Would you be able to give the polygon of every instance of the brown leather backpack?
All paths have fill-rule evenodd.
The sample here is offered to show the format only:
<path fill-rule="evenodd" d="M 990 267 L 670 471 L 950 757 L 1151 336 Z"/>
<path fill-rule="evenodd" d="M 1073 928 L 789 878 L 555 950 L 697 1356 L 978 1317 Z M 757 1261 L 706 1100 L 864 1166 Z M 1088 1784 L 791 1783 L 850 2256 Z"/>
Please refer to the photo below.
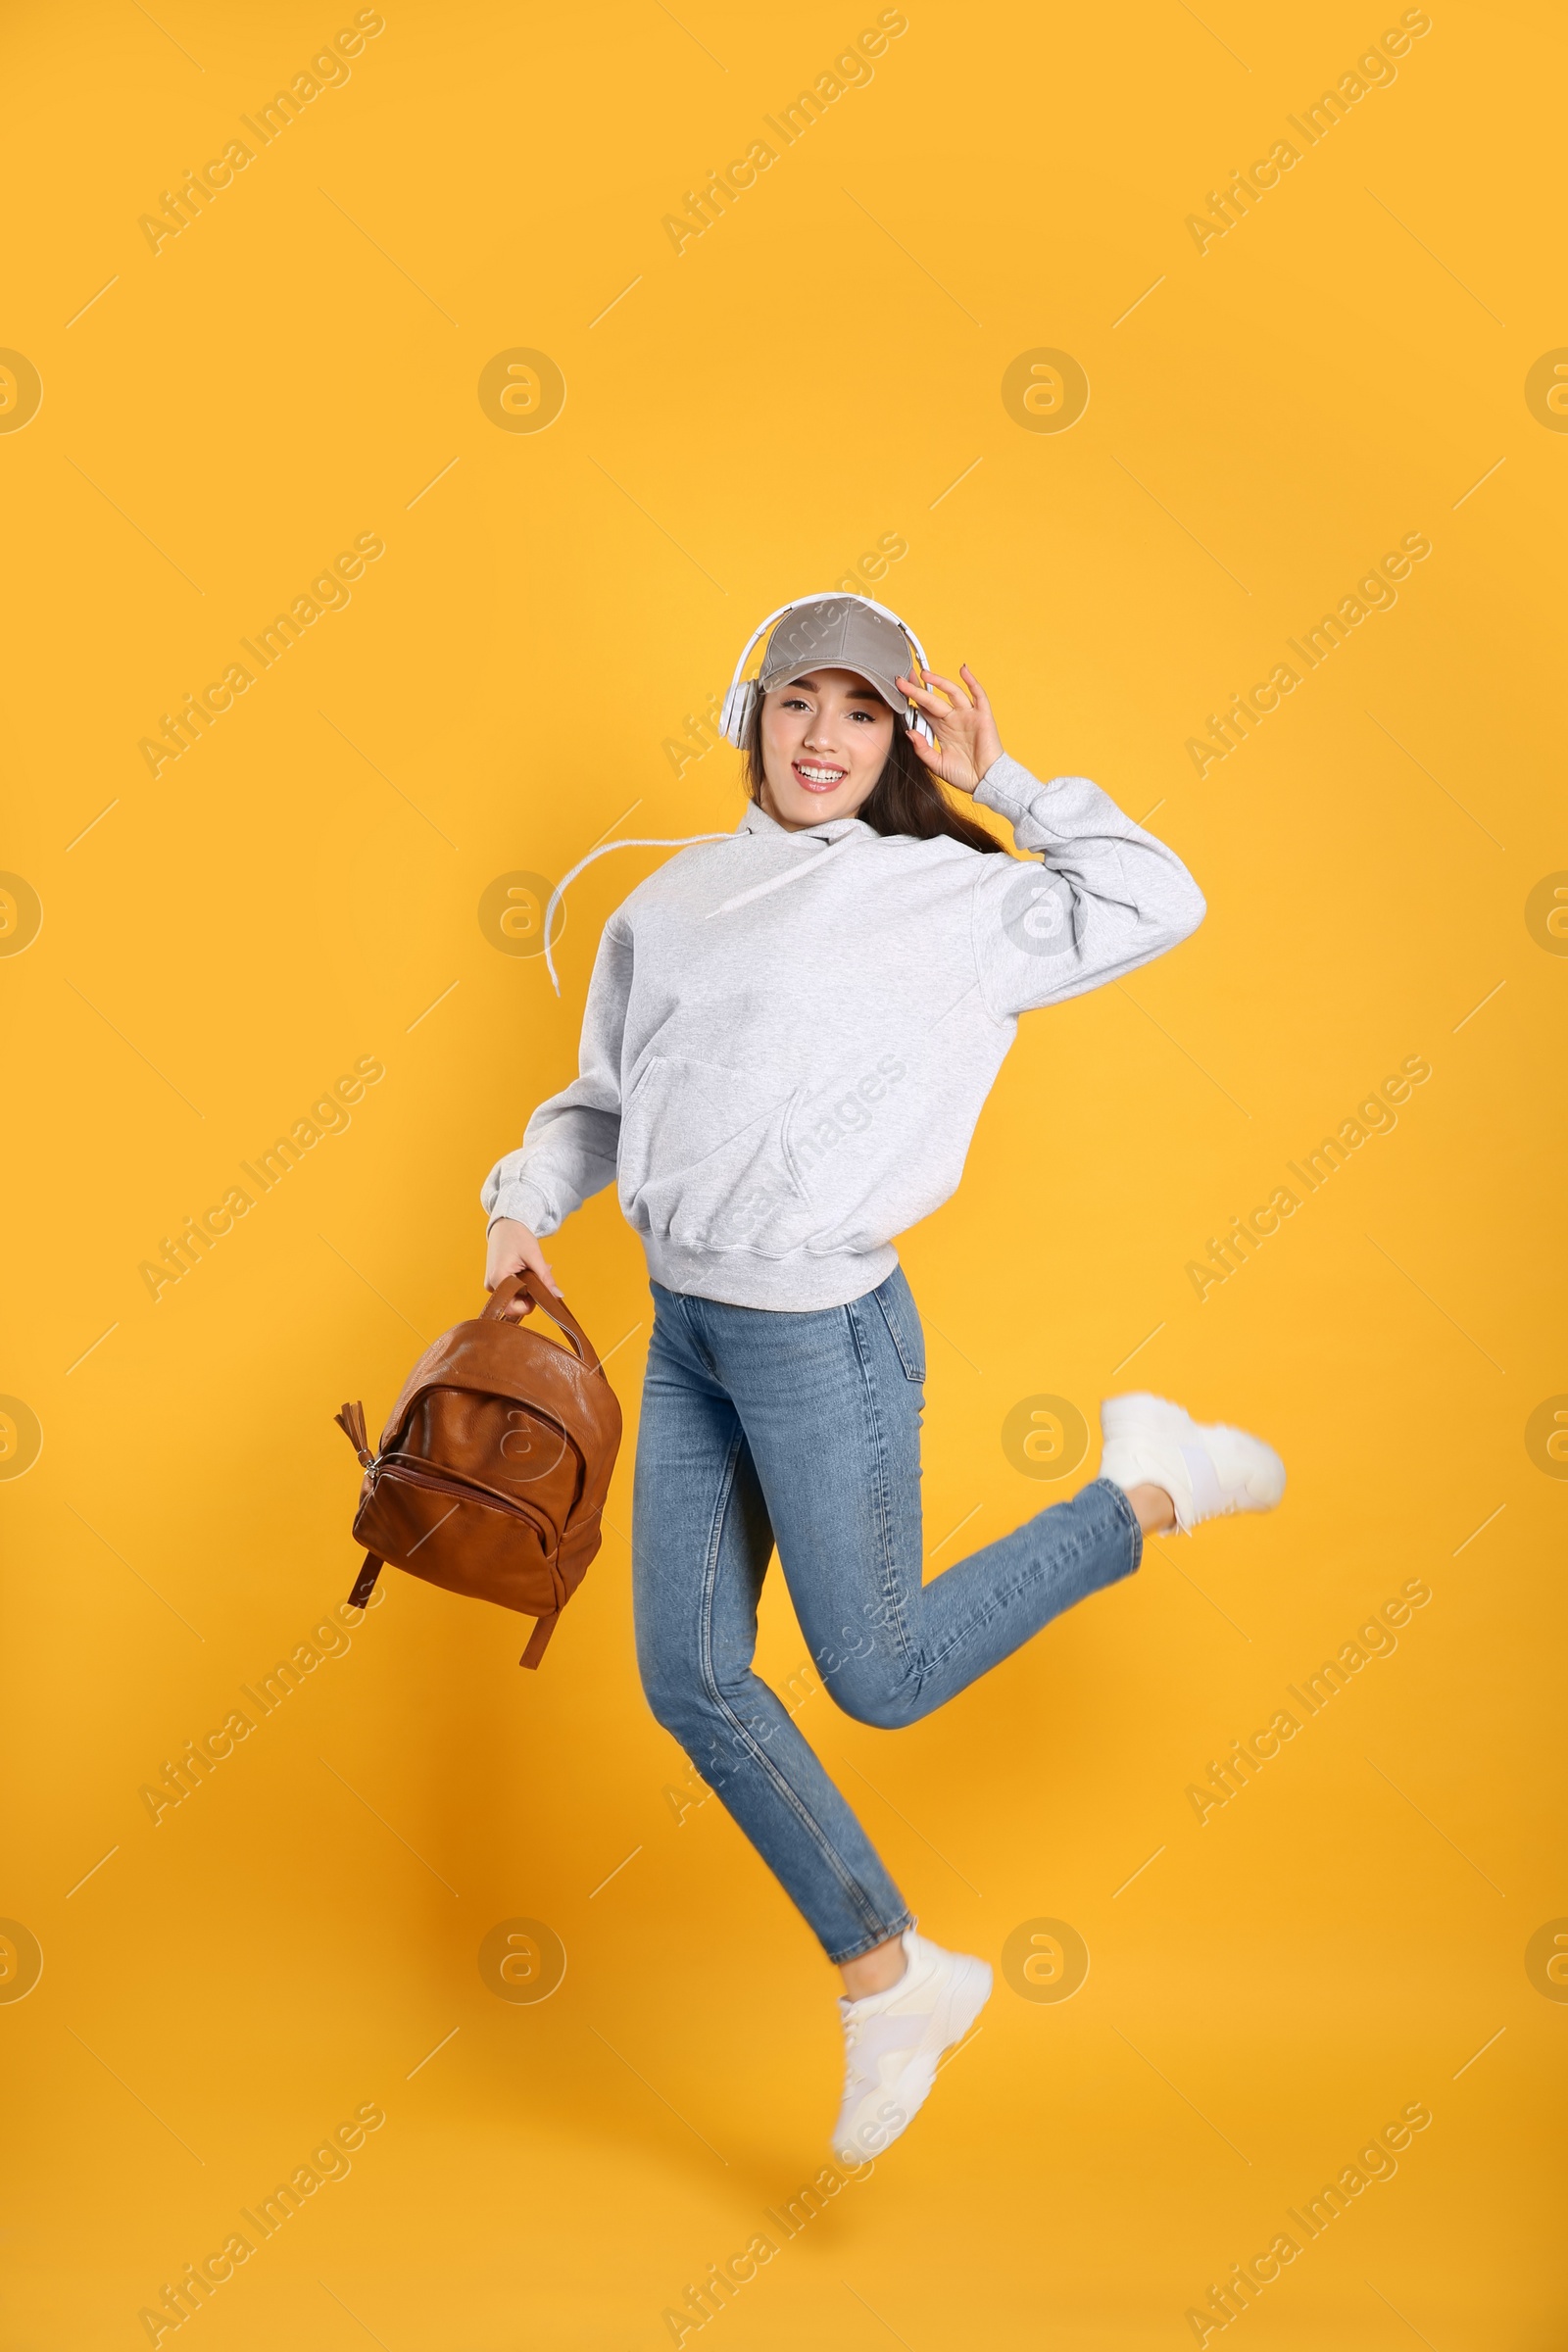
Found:
<path fill-rule="evenodd" d="M 621 1438 L 621 1411 L 590 1341 L 563 1299 L 525 1272 L 502 1279 L 478 1319 L 460 1323 L 431 1346 L 415 1366 L 393 1409 L 374 1457 L 368 1448 L 363 1403 L 346 1404 L 336 1416 L 367 1469 L 352 1532 L 368 1552 L 349 1600 L 364 1607 L 386 1561 L 439 1586 L 531 1615 L 537 1620 L 519 1663 L 537 1669 L 561 1612 L 601 1545 L 600 1519 Z M 550 1315 L 570 1342 L 570 1351 L 528 1327 L 503 1319 L 505 1309 L 521 1294 Z"/>

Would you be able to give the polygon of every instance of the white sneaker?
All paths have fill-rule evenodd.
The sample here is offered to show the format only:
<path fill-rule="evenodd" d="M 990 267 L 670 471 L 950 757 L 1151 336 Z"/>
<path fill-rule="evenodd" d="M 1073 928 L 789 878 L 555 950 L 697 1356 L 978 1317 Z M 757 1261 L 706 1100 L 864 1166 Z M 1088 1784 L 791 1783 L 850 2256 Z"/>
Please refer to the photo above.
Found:
<path fill-rule="evenodd" d="M 1249 1433 L 1223 1424 L 1200 1425 L 1179 1405 L 1150 1394 L 1133 1393 L 1102 1401 L 1101 1413 L 1103 1446 L 1100 1475 L 1126 1490 L 1143 1483 L 1157 1485 L 1172 1496 L 1179 1530 L 1190 1535 L 1197 1524 L 1215 1516 L 1271 1509 L 1280 1502 L 1287 1483 L 1283 1461 L 1270 1447 Z"/>
<path fill-rule="evenodd" d="M 964 2037 L 991 1993 L 993 1970 L 979 1958 L 950 1952 L 918 1936 L 912 1928 L 902 1934 L 906 1972 L 893 1987 L 856 2000 L 839 1999 L 846 2043 L 846 2075 L 843 2102 L 832 2139 L 833 2154 L 845 2165 L 858 2165 L 881 2153 L 906 2128 L 927 2097 L 945 2052 Z"/>

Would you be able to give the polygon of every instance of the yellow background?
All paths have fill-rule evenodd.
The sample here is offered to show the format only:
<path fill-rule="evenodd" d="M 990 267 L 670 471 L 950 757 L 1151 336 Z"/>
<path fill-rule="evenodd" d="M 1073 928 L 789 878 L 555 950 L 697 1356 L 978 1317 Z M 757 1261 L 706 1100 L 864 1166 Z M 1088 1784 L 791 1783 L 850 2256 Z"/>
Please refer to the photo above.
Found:
<path fill-rule="evenodd" d="M 675 773 L 662 746 L 721 687 L 754 622 L 899 533 L 909 549 L 880 584 L 944 668 L 969 659 L 1033 770 L 1087 772 L 1180 850 L 1210 901 L 1200 933 L 1128 985 L 1025 1020 L 954 1200 L 902 1248 L 928 1327 L 927 1533 L 938 1566 L 1066 1492 L 1019 1476 L 999 1438 L 1019 1399 L 1145 1385 L 1265 1433 L 1291 1469 L 1282 1513 L 1151 1547 L 1146 1567 L 902 1738 L 855 1727 L 814 1694 L 800 1713 L 933 1936 L 995 1959 L 1021 1922 L 1069 1921 L 1093 1961 L 1072 2000 L 1025 2001 L 1005 1983 L 910 2134 L 794 2238 L 704 2333 L 732 2347 L 1161 2347 L 1195 2340 L 1185 2314 L 1411 2101 L 1434 2123 L 1248 2313 L 1251 2346 L 1544 2347 L 1561 2324 L 1553 2137 L 1567 2012 L 1526 1975 L 1527 1940 L 1568 1907 L 1557 1826 L 1563 1487 L 1526 1453 L 1528 1416 L 1561 1390 L 1561 960 L 1525 924 L 1530 890 L 1568 863 L 1557 717 L 1565 439 L 1526 406 L 1526 371 L 1568 339 L 1556 252 L 1563 28 L 1551 10 L 1456 4 L 1244 220 L 1200 255 L 1184 221 L 1398 19 L 1367 6 L 979 10 L 920 0 L 875 69 L 678 257 L 661 224 L 877 15 L 623 0 L 583 13 L 388 2 L 384 32 L 191 225 L 153 254 L 137 220 L 300 71 L 352 11 L 102 4 L 13 12 L 5 45 L 13 252 L 0 337 L 39 370 L 42 409 L 0 446 L 7 511 L 4 864 L 39 894 L 42 931 L 1 965 L 12 1113 L 4 1390 L 38 1415 L 42 1455 L 0 1494 L 10 1568 L 5 1912 L 42 1945 L 42 1980 L 0 2017 L 11 2070 L 8 2346 L 90 2352 L 148 2340 L 137 2316 L 366 2101 L 386 2125 L 189 2323 L 209 2346 L 638 2349 L 672 2340 L 662 2315 L 818 2171 L 839 2086 L 834 1983 L 809 1934 L 715 1802 L 676 1817 L 684 1766 L 636 1686 L 624 1535 L 649 1297 L 638 1246 L 605 1194 L 550 1249 L 628 1409 L 608 1543 L 536 1678 L 515 1665 L 525 1625 L 389 1572 L 384 1604 L 156 1828 L 137 1792 L 347 1593 L 357 1473 L 330 1414 L 362 1394 L 376 1428 L 416 1350 L 478 1298 L 482 1174 L 567 1075 L 599 927 L 659 853 L 601 858 L 570 895 L 558 1004 L 539 958 L 498 953 L 476 911 L 499 874 L 560 875 L 602 836 L 728 828 L 743 805 L 727 747 Z M 1184 1267 L 1409 1054 L 1433 1077 L 1253 1260 L 1200 1303 Z M 1411 530 L 1433 554 L 1245 745 L 1199 779 L 1184 744 Z M 1185 1789 L 1414 1576 L 1434 1598 L 1240 1798 L 1200 1825 Z M 364 531 L 387 552 L 194 749 L 151 777 L 137 744 Z M 364 1054 L 385 1080 L 156 1305 L 137 1267 Z M 510 1917 L 547 1922 L 569 1959 L 551 2000 L 510 2005 L 480 1981 L 480 1940 Z M 476 396 L 486 363 L 515 347 L 549 354 L 568 389 L 548 431 L 503 432 Z M 1000 396 L 1008 365 L 1041 346 L 1072 354 L 1092 395 L 1070 431 L 1024 431 Z M 762 1664 L 787 1677 L 805 1644 L 770 1590 Z"/>

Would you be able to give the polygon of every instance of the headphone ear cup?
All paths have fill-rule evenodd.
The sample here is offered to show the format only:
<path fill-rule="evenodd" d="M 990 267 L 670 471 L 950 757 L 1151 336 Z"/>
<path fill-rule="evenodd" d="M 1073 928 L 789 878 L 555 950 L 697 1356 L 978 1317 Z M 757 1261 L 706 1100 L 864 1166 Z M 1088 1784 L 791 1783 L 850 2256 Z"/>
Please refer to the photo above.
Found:
<path fill-rule="evenodd" d="M 745 681 L 732 686 L 725 699 L 720 717 L 720 733 L 736 749 L 744 748 L 747 729 L 750 721 L 756 689 L 754 682 Z"/>

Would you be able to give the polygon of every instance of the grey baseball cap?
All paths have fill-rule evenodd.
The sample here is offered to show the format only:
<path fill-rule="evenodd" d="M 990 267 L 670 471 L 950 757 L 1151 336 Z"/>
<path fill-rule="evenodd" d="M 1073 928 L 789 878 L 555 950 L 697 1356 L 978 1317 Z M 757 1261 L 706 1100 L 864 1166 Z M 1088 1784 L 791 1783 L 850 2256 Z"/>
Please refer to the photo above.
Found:
<path fill-rule="evenodd" d="M 802 678 L 818 667 L 846 668 L 867 679 L 901 718 L 913 717 L 912 708 L 895 682 L 900 674 L 918 673 L 916 660 L 900 626 L 852 597 L 824 597 L 787 612 L 771 633 L 757 683 L 761 693 Z"/>

